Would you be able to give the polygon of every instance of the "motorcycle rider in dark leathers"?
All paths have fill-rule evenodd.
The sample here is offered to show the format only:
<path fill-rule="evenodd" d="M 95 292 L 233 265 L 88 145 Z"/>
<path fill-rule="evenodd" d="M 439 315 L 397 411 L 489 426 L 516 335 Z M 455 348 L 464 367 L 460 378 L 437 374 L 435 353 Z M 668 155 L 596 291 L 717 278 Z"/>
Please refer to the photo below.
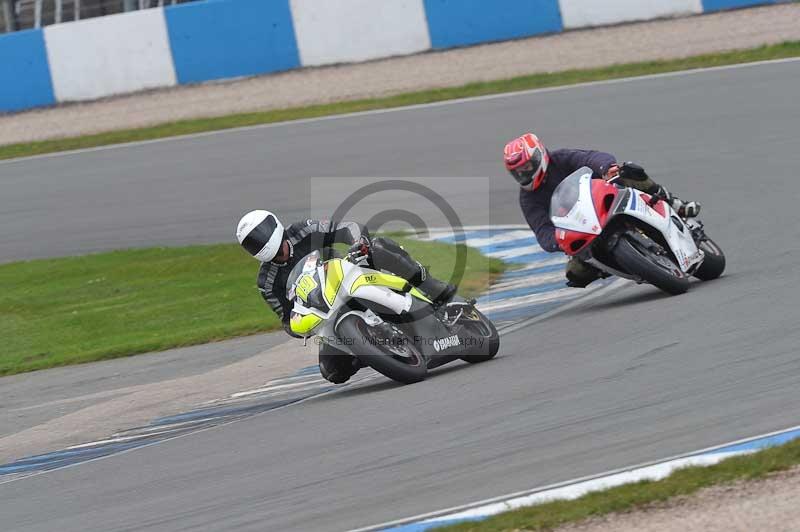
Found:
<path fill-rule="evenodd" d="M 296 337 L 289 325 L 292 307 L 286 296 L 288 276 L 295 265 L 308 254 L 316 250 L 321 251 L 324 258 L 334 257 L 333 244 L 345 244 L 367 256 L 369 265 L 376 269 L 389 271 L 405 279 L 431 297 L 435 305 L 445 304 L 456 294 L 457 287 L 434 278 L 428 274 L 426 267 L 413 260 L 403 248 L 391 239 L 383 237 L 371 238 L 365 226 L 352 222 L 338 222 L 323 220 L 307 220 L 284 227 L 275 215 L 269 211 L 257 210 L 244 214 L 237 227 L 237 240 L 249 253 L 261 262 L 257 283 L 258 288 L 266 302 L 282 320 L 284 330 L 289 334 Z M 322 377 L 336 384 L 345 382 L 362 367 L 355 358 L 340 351 L 322 341 L 319 351 L 319 364 Z"/>
<path fill-rule="evenodd" d="M 548 151 L 536 135 L 527 133 L 507 143 L 504 150 L 504 162 L 507 169 L 520 186 L 519 200 L 522 211 L 540 246 L 547 252 L 561 251 L 556 241 L 555 230 L 550 218 L 549 210 L 551 198 L 558 184 L 581 167 L 588 167 L 593 170 L 593 178 L 600 178 L 658 196 L 670 203 L 679 215 L 685 218 L 696 217 L 701 209 L 700 203 L 682 201 L 652 180 L 641 166 L 628 162 L 619 165 L 613 155 L 599 151 L 576 149 L 563 149 Z M 566 266 L 567 286 L 584 288 L 603 275 L 601 271 L 573 256 Z"/>

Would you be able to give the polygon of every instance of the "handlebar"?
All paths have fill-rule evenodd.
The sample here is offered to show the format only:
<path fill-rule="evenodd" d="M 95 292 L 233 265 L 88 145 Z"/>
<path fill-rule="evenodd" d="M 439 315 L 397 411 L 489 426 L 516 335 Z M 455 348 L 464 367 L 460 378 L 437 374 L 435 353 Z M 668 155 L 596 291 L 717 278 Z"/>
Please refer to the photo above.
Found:
<path fill-rule="evenodd" d="M 351 251 L 345 256 L 345 260 L 354 264 L 358 264 L 362 258 L 370 256 L 368 251 L 365 252 L 365 248 L 363 247 L 356 250 Z"/>
<path fill-rule="evenodd" d="M 346 258 L 349 262 L 358 263 L 361 258 L 365 257 L 369 257 L 370 254 L 369 241 L 362 238 L 353 244 L 348 251 Z"/>

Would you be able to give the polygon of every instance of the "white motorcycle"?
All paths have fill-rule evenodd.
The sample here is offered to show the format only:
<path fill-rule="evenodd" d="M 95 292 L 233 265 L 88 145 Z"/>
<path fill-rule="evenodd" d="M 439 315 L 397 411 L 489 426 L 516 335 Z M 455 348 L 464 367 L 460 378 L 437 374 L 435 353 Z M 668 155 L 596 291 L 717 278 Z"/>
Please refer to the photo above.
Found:
<path fill-rule="evenodd" d="M 705 280 L 716 279 L 725 270 L 725 257 L 721 249 L 705 235 L 702 222 L 694 218 L 682 219 L 666 201 L 632 188 L 619 186 L 600 179 L 592 179 L 593 171 L 585 166 L 569 176 L 558 185 L 551 199 L 550 216 L 553 223 L 558 244 L 567 255 L 577 257 L 608 274 L 651 284 L 671 294 L 680 294 L 688 291 L 690 275 Z"/>
<path fill-rule="evenodd" d="M 366 267 L 365 257 L 357 252 L 351 253 L 344 260 L 339 258 L 323 261 L 319 252 L 315 251 L 296 263 L 287 280 L 287 299 L 293 303 L 290 325 L 293 332 L 305 338 L 315 337 L 342 352 L 342 356 L 352 356 L 391 379 L 407 384 L 424 380 L 428 370 L 458 359 L 473 363 L 482 362 L 493 358 L 499 349 L 499 335 L 493 323 L 474 307 L 474 301 L 459 299 L 441 307 L 435 307 L 427 296 L 400 277 Z"/>

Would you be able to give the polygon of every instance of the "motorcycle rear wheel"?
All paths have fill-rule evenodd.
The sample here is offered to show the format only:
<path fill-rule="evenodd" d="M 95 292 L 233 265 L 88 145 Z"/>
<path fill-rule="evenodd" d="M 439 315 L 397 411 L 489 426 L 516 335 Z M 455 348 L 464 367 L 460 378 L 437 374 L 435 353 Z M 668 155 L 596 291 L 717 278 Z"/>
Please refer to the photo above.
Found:
<path fill-rule="evenodd" d="M 678 295 L 687 292 L 690 285 L 688 276 L 670 259 L 665 255 L 656 254 L 629 235 L 622 235 L 613 250 L 614 257 L 618 264 L 627 272 L 638 277 L 664 291 L 673 295 Z M 659 246 L 654 241 L 652 246 Z"/>
<path fill-rule="evenodd" d="M 427 362 L 424 356 L 411 339 L 405 336 L 401 345 L 396 341 L 386 341 L 398 339 L 388 339 L 382 331 L 370 326 L 360 318 L 356 316 L 348 316 L 338 325 L 338 332 L 341 337 L 351 338 L 356 342 L 354 352 L 358 359 L 380 373 L 391 379 L 404 384 L 411 384 L 425 380 L 427 373 Z"/>

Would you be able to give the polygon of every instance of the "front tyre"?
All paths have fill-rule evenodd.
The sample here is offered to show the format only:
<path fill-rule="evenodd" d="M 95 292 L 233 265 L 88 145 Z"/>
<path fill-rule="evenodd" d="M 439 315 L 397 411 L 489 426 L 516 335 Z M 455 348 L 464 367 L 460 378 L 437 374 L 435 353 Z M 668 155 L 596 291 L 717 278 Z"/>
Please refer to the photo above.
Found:
<path fill-rule="evenodd" d="M 461 325 L 471 334 L 471 336 L 479 341 L 472 353 L 461 357 L 461 359 L 471 364 L 484 362 L 494 358 L 499 349 L 500 339 L 498 332 L 492 321 L 487 318 L 483 313 L 473 308 L 469 314 L 460 320 Z"/>
<path fill-rule="evenodd" d="M 392 380 L 405 384 L 411 384 L 424 380 L 427 374 L 427 363 L 424 357 L 412 340 L 399 330 L 392 328 L 390 334 L 388 323 L 378 327 L 370 326 L 358 316 L 348 316 L 338 325 L 338 335 L 342 338 L 352 338 L 355 343 L 353 351 L 359 360 Z"/>
<path fill-rule="evenodd" d="M 619 239 L 612 252 L 615 260 L 624 270 L 633 275 L 639 277 L 645 281 L 672 295 L 684 294 L 689 288 L 689 280 L 685 273 L 677 266 L 659 244 L 649 239 L 646 240 L 647 244 L 625 233 Z"/>
<path fill-rule="evenodd" d="M 698 247 L 705 253 L 705 258 L 701 264 L 693 274 L 697 278 L 704 281 L 712 280 L 721 276 L 725 269 L 726 265 L 726 259 L 724 253 L 718 245 L 710 239 L 706 237 L 698 243 Z"/>

